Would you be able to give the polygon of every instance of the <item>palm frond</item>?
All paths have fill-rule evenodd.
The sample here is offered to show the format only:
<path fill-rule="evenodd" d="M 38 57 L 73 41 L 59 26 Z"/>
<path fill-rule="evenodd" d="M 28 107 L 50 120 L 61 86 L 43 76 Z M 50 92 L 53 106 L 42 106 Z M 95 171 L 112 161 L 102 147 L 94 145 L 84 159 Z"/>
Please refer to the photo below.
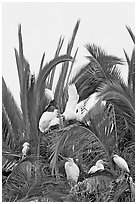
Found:
<path fill-rule="evenodd" d="M 90 65 L 92 69 L 92 70 L 95 74 L 99 78 L 109 79 L 109 73 L 113 67 L 114 66 L 120 64 L 118 65 L 123 65 L 123 60 L 117 57 L 110 55 L 109 55 L 103 50 L 99 47 L 94 44 L 87 44 L 86 47 L 90 54 L 91 55 L 87 57 L 90 61 L 91 64 Z"/>
<path fill-rule="evenodd" d="M 55 55 L 54 59 L 55 58 L 58 57 L 64 41 L 64 37 L 63 39 L 62 36 L 61 36 L 58 43 L 57 49 Z M 51 89 L 52 90 L 53 85 L 53 81 L 55 73 L 56 67 L 54 67 L 51 72 L 50 81 L 48 86 L 50 90 Z"/>
<path fill-rule="evenodd" d="M 67 75 L 69 67 L 69 62 L 67 62 L 63 64 L 62 67 L 61 71 L 57 84 L 55 92 L 55 96 L 57 103 L 57 105 L 59 109 L 62 109 L 62 96 L 64 88 L 65 82 Z M 79 27 L 80 21 L 81 20 L 78 20 L 74 29 L 70 42 L 68 44 L 67 51 L 67 55 L 70 55 L 73 47 L 74 41 Z M 61 112 L 64 110 L 60 110 Z"/>
<path fill-rule="evenodd" d="M 70 79 L 70 77 L 74 63 L 77 55 L 78 49 L 77 47 L 75 54 L 74 55 L 74 56 L 71 66 L 69 70 L 69 71 L 66 82 L 66 85 L 67 87 Z"/>
<path fill-rule="evenodd" d="M 83 153 L 84 154 L 83 150 L 86 149 L 93 151 L 95 155 L 95 152 L 98 152 L 98 157 L 103 157 L 103 156 L 107 158 L 107 160 L 109 156 L 108 153 L 103 144 L 99 139 L 91 130 L 84 126 L 74 124 L 76 125 L 68 126 L 66 129 L 62 130 L 61 134 L 57 135 L 57 137 L 53 143 L 52 150 L 52 156 L 51 154 L 52 159 L 50 164 L 52 169 L 52 175 L 54 174 L 54 170 L 57 176 L 58 174 L 58 158 L 59 154 L 62 154 L 67 157 L 74 157 L 72 158 L 78 157 L 82 157 Z M 72 151 L 72 148 L 74 145 L 75 151 Z M 90 163 L 91 163 L 92 158 L 89 157 Z M 88 162 L 88 164 L 87 167 L 89 164 Z"/>
<path fill-rule="evenodd" d="M 104 84 L 103 85 L 99 87 L 100 94 L 99 95 L 101 101 L 104 100 L 111 102 L 122 114 L 127 122 L 128 125 L 130 130 L 131 130 L 133 136 L 132 140 L 134 137 L 135 119 L 135 107 L 134 96 L 130 91 L 127 86 L 123 83 L 120 83 L 116 81 L 116 82 Z"/>
<path fill-rule="evenodd" d="M 135 35 L 133 33 L 132 29 L 128 26 L 126 26 L 126 28 L 128 31 L 135 45 Z"/>
<path fill-rule="evenodd" d="M 40 66 L 40 71 L 43 67 L 43 65 L 45 57 L 45 53 L 44 51 L 41 61 Z"/>
<path fill-rule="evenodd" d="M 98 89 L 100 93 L 99 92 L 99 97 L 101 97 L 101 100 L 111 100 L 109 99 L 114 100 L 112 99 L 117 100 L 115 99 L 120 100 L 121 100 L 122 104 L 128 105 L 126 106 L 130 108 L 129 109 L 134 113 L 135 107 L 134 101 L 134 97 L 126 85 L 126 84 L 120 82 L 119 84 L 118 81 L 116 81 L 112 83 L 111 82 L 107 82 L 107 84 L 105 83 L 101 85 Z"/>
<path fill-rule="evenodd" d="M 131 57 L 131 61 L 129 58 L 125 50 L 124 51 L 125 56 L 127 61 L 128 67 L 128 83 L 130 89 L 132 89 L 130 90 L 134 92 L 135 86 L 135 49 L 133 49 L 132 56 Z"/>
<path fill-rule="evenodd" d="M 101 83 L 99 79 L 95 77 L 95 76 L 91 71 L 90 67 L 90 63 L 86 65 L 81 68 L 71 80 L 71 83 L 75 83 L 77 88 L 78 93 L 80 98 L 79 101 L 83 100 L 87 98 L 93 93 L 94 93 L 99 84 Z"/>
<path fill-rule="evenodd" d="M 52 60 L 44 66 L 42 70 L 41 69 L 38 75 L 36 83 L 37 83 L 36 87 L 37 85 L 37 90 L 40 90 L 41 88 L 44 84 L 47 77 L 52 69 L 53 68 L 58 64 L 66 61 L 72 61 L 72 57 L 68 55 L 62 55 L 64 56 L 60 56 Z"/>
<path fill-rule="evenodd" d="M 2 78 L 2 104 L 3 102 L 2 109 L 2 119 L 3 137 L 3 141 L 8 145 L 12 147 L 13 149 L 17 146 L 20 139 L 21 138 L 24 127 L 23 121 L 22 114 L 15 101 L 9 89 L 8 89 L 4 80 L 4 78 Z"/>
<path fill-rule="evenodd" d="M 19 77 L 20 87 L 20 91 L 21 107 L 23 115 L 23 119 L 25 124 L 26 133 L 25 135 L 26 139 L 29 139 L 29 135 L 30 131 L 28 115 L 27 102 L 27 92 L 29 88 L 30 78 L 30 72 L 29 63 L 25 60 L 23 52 L 23 46 L 21 30 L 21 25 L 19 25 L 18 33 L 19 43 L 19 55 L 16 49 L 15 50 L 15 54 L 17 66 L 18 73 Z"/>

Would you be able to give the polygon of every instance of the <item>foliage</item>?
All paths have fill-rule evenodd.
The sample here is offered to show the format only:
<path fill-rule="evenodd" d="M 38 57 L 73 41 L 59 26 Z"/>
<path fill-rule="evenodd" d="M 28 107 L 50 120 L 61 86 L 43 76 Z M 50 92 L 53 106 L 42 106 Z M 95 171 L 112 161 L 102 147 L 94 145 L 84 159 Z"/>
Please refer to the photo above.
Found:
<path fill-rule="evenodd" d="M 116 56 L 109 55 L 101 48 L 93 44 L 87 44 L 86 47 L 90 55 L 88 57 L 89 63 L 82 68 L 76 75 L 71 82 L 75 83 L 80 97 L 79 101 L 86 99 L 94 92 L 98 92 L 99 99 L 96 105 L 90 110 L 87 113 L 81 122 L 75 121 L 66 121 L 62 120 L 60 125 L 50 128 L 48 132 L 40 133 L 38 126 L 40 117 L 49 103 L 44 94 L 45 88 L 54 89 L 56 66 L 60 63 L 62 63 L 61 71 L 54 91 L 55 99 L 53 102 L 54 106 L 58 109 L 60 118 L 66 104 L 67 98 L 67 87 L 70 81 L 70 77 L 77 54 L 78 49 L 75 51 L 74 58 L 70 57 L 77 32 L 79 27 L 80 21 L 78 20 L 73 31 L 72 36 L 68 44 L 66 54 L 59 56 L 64 40 L 61 35 L 53 60 L 44 65 L 45 53 L 43 54 L 40 65 L 39 72 L 37 76 L 31 74 L 30 66 L 24 56 L 21 29 L 21 25 L 19 25 L 18 35 L 19 41 L 19 51 L 15 50 L 15 54 L 20 86 L 20 96 L 21 108 L 18 107 L 10 91 L 7 87 L 3 77 L 2 80 L 2 131 L 3 165 L 2 169 L 3 173 L 3 201 L 10 202 L 29 202 L 33 201 L 48 202 L 112 202 L 126 202 L 135 201 L 135 143 L 134 139 L 135 133 L 135 119 L 134 115 L 135 109 L 135 48 L 130 59 L 125 50 L 124 51 L 129 70 L 127 84 L 123 80 L 120 75 L 119 66 L 125 62 Z M 78 182 L 75 186 L 70 187 L 67 180 L 64 167 L 65 162 L 62 157 L 72 157 L 80 169 L 80 173 Z M 130 175 L 125 174 L 121 181 L 121 172 L 112 160 L 113 153 L 116 153 L 124 158 L 128 163 L 130 171 Z M 88 174 L 90 167 L 94 165 L 98 159 L 103 159 L 107 164 L 104 170 L 100 170 L 92 174 Z M 30 150 L 26 158 L 22 160 L 22 144 L 26 141 L 30 143 Z M 135 43 L 135 36 L 130 28 L 126 27 L 134 43 Z M 106 105 L 102 105 L 101 101 L 106 101 Z"/>

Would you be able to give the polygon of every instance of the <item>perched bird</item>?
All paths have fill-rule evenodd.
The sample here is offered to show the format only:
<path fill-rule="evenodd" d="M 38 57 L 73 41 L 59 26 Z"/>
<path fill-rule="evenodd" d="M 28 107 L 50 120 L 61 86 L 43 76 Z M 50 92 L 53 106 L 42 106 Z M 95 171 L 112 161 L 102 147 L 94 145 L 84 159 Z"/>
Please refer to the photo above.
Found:
<path fill-rule="evenodd" d="M 24 159 L 27 155 L 28 151 L 30 148 L 30 144 L 27 142 L 26 142 L 21 146 L 23 147 L 22 150 L 22 159 Z"/>
<path fill-rule="evenodd" d="M 90 174 L 94 173 L 99 170 L 104 170 L 104 165 L 103 164 L 107 163 L 102 160 L 98 160 L 96 163 L 96 165 L 91 167 L 89 171 L 88 170 L 88 174 Z"/>
<path fill-rule="evenodd" d="M 54 100 L 54 93 L 52 92 L 53 91 L 47 88 L 45 90 L 45 95 L 46 97 L 49 101 L 50 102 Z"/>
<path fill-rule="evenodd" d="M 59 118 L 57 118 L 58 114 L 58 110 L 56 109 L 55 108 L 53 112 L 51 112 L 47 111 L 43 113 L 40 119 L 39 124 L 39 128 L 41 132 L 46 132 L 50 127 L 54 125 L 59 124 Z"/>
<path fill-rule="evenodd" d="M 72 185 L 77 183 L 80 171 L 79 168 L 75 163 L 73 159 L 74 158 L 68 158 L 66 163 L 65 164 L 65 169 L 67 177 L 67 179 L 70 183 Z"/>
<path fill-rule="evenodd" d="M 120 169 L 121 167 L 122 170 L 122 174 L 124 172 L 128 172 L 129 174 L 130 171 L 128 165 L 124 159 L 116 154 L 115 155 L 114 153 L 113 158 L 114 163 L 118 165 Z"/>

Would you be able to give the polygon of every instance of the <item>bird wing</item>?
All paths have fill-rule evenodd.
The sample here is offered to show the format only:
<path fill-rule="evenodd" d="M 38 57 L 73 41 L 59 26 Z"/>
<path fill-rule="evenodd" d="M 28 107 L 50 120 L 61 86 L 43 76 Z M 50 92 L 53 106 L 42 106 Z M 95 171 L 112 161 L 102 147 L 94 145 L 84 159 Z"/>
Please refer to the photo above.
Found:
<path fill-rule="evenodd" d="M 77 92 L 75 84 L 71 84 L 73 85 L 69 85 L 68 90 L 68 94 L 69 98 L 68 96 L 68 101 L 67 101 L 65 110 L 63 114 L 63 115 L 67 117 L 69 114 L 70 116 L 70 118 L 72 114 L 74 118 L 75 116 L 75 112 L 77 103 L 79 99 L 79 96 Z"/>
<path fill-rule="evenodd" d="M 126 172 L 130 172 L 129 167 L 128 169 L 128 164 L 126 162 L 122 157 L 117 157 L 119 158 L 115 158 L 113 159 L 116 164 L 122 169 L 128 171 Z"/>
<path fill-rule="evenodd" d="M 98 93 L 96 92 L 97 93 L 93 93 L 89 98 L 86 103 L 85 108 L 89 111 L 91 109 L 92 109 L 99 99 L 97 99 L 97 97 Z"/>
<path fill-rule="evenodd" d="M 55 117 L 50 121 L 49 126 L 50 127 L 56 125 L 60 123 L 59 118 Z"/>
<path fill-rule="evenodd" d="M 91 173 L 93 173 L 97 171 L 98 170 L 97 166 L 92 166 L 88 172 L 88 174 Z"/>
<path fill-rule="evenodd" d="M 28 146 L 24 146 L 22 149 L 22 154 L 25 155 L 26 155 L 27 152 L 29 148 Z"/>
<path fill-rule="evenodd" d="M 49 124 L 52 119 L 56 116 L 54 112 L 44 112 L 41 117 L 39 123 L 39 128 L 41 132 L 42 132 L 46 131 L 49 127 Z"/>
<path fill-rule="evenodd" d="M 66 162 L 65 165 L 65 169 L 67 177 L 67 180 L 71 180 L 77 182 L 79 175 L 79 170 L 78 166 L 74 163 L 70 166 L 69 162 Z"/>
<path fill-rule="evenodd" d="M 70 109 L 74 111 L 76 107 L 77 103 L 79 99 L 79 96 L 76 89 L 75 84 L 71 84 L 73 85 L 69 85 L 68 90 L 68 96 L 69 94 L 68 101 L 67 102 L 65 111 L 67 110 L 71 110 Z"/>

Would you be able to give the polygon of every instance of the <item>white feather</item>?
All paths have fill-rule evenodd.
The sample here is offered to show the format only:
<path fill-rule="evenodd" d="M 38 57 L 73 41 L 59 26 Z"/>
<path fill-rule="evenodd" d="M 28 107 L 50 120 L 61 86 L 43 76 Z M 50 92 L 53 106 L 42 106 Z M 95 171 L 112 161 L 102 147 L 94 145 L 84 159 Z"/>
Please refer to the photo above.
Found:
<path fill-rule="evenodd" d="M 129 167 L 128 169 L 128 165 L 125 160 L 121 157 L 115 154 L 114 156 L 113 154 L 113 161 L 122 169 L 128 172 L 130 172 Z"/>
<path fill-rule="evenodd" d="M 69 162 L 68 160 L 65 164 L 65 169 L 67 177 L 67 180 L 72 181 L 76 183 L 77 183 L 79 175 L 79 169 L 77 165 L 75 163 L 72 158 L 69 158 Z"/>
<path fill-rule="evenodd" d="M 96 163 L 96 165 L 91 167 L 88 173 L 94 173 L 99 170 L 104 170 L 103 160 L 102 162 L 102 160 L 98 160 Z"/>
<path fill-rule="evenodd" d="M 88 174 L 91 173 L 93 173 L 97 171 L 98 170 L 97 166 L 92 166 L 88 172 Z"/>
<path fill-rule="evenodd" d="M 50 127 L 51 125 L 49 124 L 53 124 L 51 122 L 55 117 L 56 119 L 57 113 L 58 115 L 58 111 L 59 110 L 55 109 L 54 112 L 48 112 L 48 111 L 43 113 L 40 119 L 39 124 L 39 128 L 41 132 L 43 132 L 47 131 Z"/>
<path fill-rule="evenodd" d="M 25 156 L 26 156 L 27 152 L 28 151 L 30 147 L 29 148 L 29 143 L 25 142 L 22 146 L 23 146 L 22 151 L 22 155 Z"/>
<path fill-rule="evenodd" d="M 64 116 L 66 120 L 71 120 L 76 119 L 76 106 L 79 99 L 79 94 L 78 96 L 77 90 L 75 86 L 75 84 L 71 84 L 73 85 L 69 85 L 68 90 L 68 100 L 66 105 L 65 110 L 63 114 L 63 116 Z"/>

